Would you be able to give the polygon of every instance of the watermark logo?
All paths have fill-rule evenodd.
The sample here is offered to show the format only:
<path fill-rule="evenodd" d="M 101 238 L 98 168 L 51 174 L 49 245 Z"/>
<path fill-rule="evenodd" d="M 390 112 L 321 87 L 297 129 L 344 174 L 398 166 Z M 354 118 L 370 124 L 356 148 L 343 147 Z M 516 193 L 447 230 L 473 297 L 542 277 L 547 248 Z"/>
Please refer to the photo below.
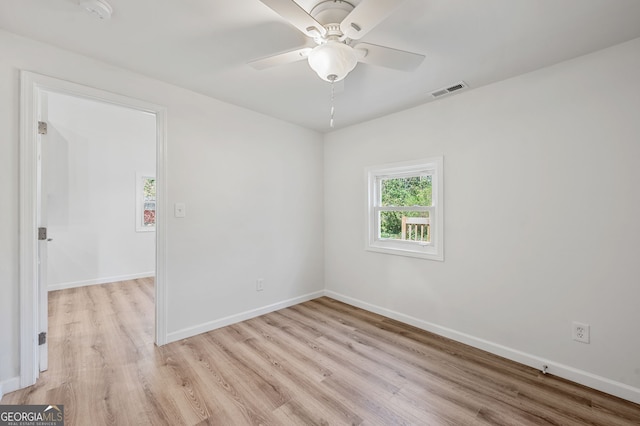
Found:
<path fill-rule="evenodd" d="M 64 405 L 0 405 L 0 426 L 64 426 Z"/>

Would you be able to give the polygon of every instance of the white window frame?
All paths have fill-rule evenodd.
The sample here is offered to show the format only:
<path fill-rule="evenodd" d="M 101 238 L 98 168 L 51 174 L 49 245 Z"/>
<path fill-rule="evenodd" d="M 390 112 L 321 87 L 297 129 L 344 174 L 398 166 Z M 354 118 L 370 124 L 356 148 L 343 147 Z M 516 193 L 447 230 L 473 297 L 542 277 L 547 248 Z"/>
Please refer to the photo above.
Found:
<path fill-rule="evenodd" d="M 444 261 L 443 244 L 443 217 L 443 156 L 412 161 L 373 166 L 364 169 L 367 186 L 366 223 L 366 237 L 365 250 L 383 253 L 413 257 L 440 261 Z M 382 179 L 419 176 L 432 175 L 432 206 L 385 207 L 381 207 L 381 187 L 380 183 Z M 397 240 L 380 238 L 380 211 L 429 211 L 431 238 L 430 242 Z"/>

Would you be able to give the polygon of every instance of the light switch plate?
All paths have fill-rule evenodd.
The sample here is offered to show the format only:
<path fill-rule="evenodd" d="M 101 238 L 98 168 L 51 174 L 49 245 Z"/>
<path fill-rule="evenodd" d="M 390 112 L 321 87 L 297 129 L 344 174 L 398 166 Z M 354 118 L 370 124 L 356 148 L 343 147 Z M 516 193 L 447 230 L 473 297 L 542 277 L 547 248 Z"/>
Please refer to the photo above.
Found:
<path fill-rule="evenodd" d="M 176 203 L 174 206 L 174 214 L 176 218 L 182 218 L 186 217 L 186 207 L 184 203 Z"/>

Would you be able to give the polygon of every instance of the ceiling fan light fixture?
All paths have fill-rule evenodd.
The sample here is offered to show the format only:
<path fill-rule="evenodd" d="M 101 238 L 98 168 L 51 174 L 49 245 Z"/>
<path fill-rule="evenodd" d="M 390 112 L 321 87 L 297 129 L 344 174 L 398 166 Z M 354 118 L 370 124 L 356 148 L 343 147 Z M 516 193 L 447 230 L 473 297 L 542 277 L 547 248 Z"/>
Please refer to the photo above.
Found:
<path fill-rule="evenodd" d="M 112 17 L 113 10 L 112 6 L 105 0 L 82 0 L 79 4 L 87 13 L 101 20 L 108 20 Z"/>
<path fill-rule="evenodd" d="M 347 74 L 353 70 L 357 63 L 357 57 L 353 48 L 340 41 L 331 40 L 314 48 L 308 55 L 308 62 L 310 66 L 318 75 L 321 79 L 331 82 L 336 82 L 345 78 Z"/>

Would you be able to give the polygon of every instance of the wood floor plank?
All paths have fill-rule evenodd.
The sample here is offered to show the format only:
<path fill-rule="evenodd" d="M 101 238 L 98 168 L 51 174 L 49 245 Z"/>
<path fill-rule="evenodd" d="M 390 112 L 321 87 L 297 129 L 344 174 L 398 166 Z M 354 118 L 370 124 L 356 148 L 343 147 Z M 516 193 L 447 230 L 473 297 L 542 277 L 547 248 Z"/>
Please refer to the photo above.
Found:
<path fill-rule="evenodd" d="M 290 394 L 296 395 L 297 399 L 306 406 L 313 407 L 312 412 L 316 414 L 313 424 L 320 424 L 328 420 L 332 424 L 360 424 L 363 420 L 356 414 L 342 401 L 321 385 L 316 379 L 315 374 L 308 375 L 306 370 L 296 369 L 296 362 L 288 362 L 287 354 L 278 353 L 266 340 L 259 340 L 255 338 L 250 338 L 243 341 L 240 347 L 244 347 L 244 350 L 236 350 L 233 355 L 236 365 L 251 366 L 251 370 L 255 371 L 262 377 L 271 377 L 274 381 L 290 390 Z M 247 322 L 237 326 L 247 327 Z"/>
<path fill-rule="evenodd" d="M 64 404 L 66 425 L 361 425 L 566 425 L 621 426 L 640 425 L 640 405 L 616 398 L 416 328 L 324 297 L 161 347 L 153 345 L 154 323 L 153 278 L 50 292 L 49 299 L 49 368 L 34 386 L 5 395 L 1 404 Z"/>
<path fill-rule="evenodd" d="M 184 359 L 190 362 L 198 380 L 206 390 L 206 394 L 212 397 L 211 406 L 213 410 L 222 410 L 224 413 L 214 413 L 210 416 L 219 419 L 223 417 L 229 417 L 229 421 L 242 418 L 244 424 L 264 424 L 268 423 L 270 412 L 289 398 L 282 395 L 273 388 L 264 396 L 255 398 L 252 393 L 250 387 L 264 381 L 258 376 L 253 375 L 244 368 L 239 370 L 236 364 L 225 357 L 224 353 L 214 346 L 191 339 L 183 341 L 181 349 L 186 356 Z M 251 394 L 251 398 L 246 397 Z"/>
<path fill-rule="evenodd" d="M 269 314 L 253 321 L 247 322 L 247 326 L 260 330 L 262 335 L 267 337 L 265 341 L 269 353 L 278 355 L 281 360 L 288 360 L 288 367 L 298 376 L 303 374 L 314 376 L 313 371 L 317 373 L 314 378 L 320 380 L 322 387 L 330 390 L 331 394 L 347 403 L 356 398 L 358 402 L 349 407 L 354 413 L 360 405 L 366 407 L 362 417 L 374 424 L 403 424 L 407 422 L 395 412 L 387 410 L 386 402 L 398 388 L 383 381 L 374 373 L 370 371 L 363 371 L 359 366 L 344 359 L 342 365 L 333 363 L 333 374 L 327 374 L 328 370 L 321 367 L 311 358 L 304 354 L 306 346 L 294 340 L 287 341 L 287 335 L 281 332 L 281 326 L 276 325 L 273 319 L 273 315 Z M 281 365 L 286 361 L 280 361 Z M 362 389 L 367 389 L 363 393 Z"/>

